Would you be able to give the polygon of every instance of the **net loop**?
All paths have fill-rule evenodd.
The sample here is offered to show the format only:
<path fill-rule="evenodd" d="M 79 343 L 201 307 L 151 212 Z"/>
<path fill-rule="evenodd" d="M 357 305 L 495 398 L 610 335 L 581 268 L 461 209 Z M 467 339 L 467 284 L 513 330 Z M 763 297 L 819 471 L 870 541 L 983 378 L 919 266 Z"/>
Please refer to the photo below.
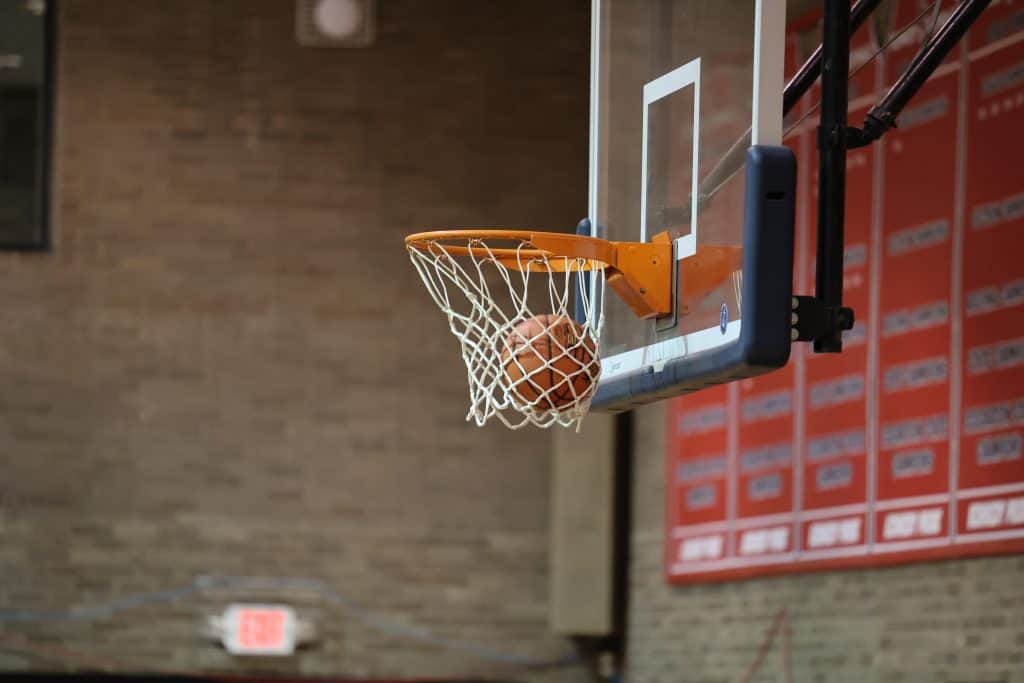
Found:
<path fill-rule="evenodd" d="M 556 254 L 534 247 L 528 233 L 508 233 L 500 236 L 446 232 L 434 238 L 427 233 L 407 239 L 407 252 L 432 299 L 447 317 L 451 333 L 458 339 L 467 373 L 470 403 L 466 419 L 482 426 L 494 417 L 513 430 L 531 424 L 540 427 L 581 425 L 600 377 L 599 342 L 601 316 L 590 290 L 590 277 L 599 277 L 604 264 L 588 258 Z"/>

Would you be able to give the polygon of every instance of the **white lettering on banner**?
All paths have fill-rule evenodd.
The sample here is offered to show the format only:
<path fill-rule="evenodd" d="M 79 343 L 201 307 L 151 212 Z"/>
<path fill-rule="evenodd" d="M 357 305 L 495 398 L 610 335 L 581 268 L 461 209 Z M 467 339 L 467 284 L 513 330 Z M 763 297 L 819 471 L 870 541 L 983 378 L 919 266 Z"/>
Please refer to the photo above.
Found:
<path fill-rule="evenodd" d="M 763 530 L 744 531 L 741 536 L 740 553 L 741 555 L 761 554 L 767 551 L 767 537 Z"/>
<path fill-rule="evenodd" d="M 862 397 L 864 392 L 864 382 L 862 374 L 849 375 L 833 380 L 819 382 L 811 386 L 809 403 L 811 408 L 822 408 L 828 406 L 840 404 L 856 400 Z"/>
<path fill-rule="evenodd" d="M 861 533 L 862 519 L 858 517 L 847 519 L 841 521 L 839 527 L 839 539 L 842 544 L 850 544 L 859 542 L 861 539 Z"/>
<path fill-rule="evenodd" d="M 1024 496 L 1008 500 L 1006 512 L 1006 522 L 1010 525 L 1019 525 L 1024 524 Z"/>
<path fill-rule="evenodd" d="M 1009 112 L 1017 106 L 1024 105 L 1024 92 L 1017 92 L 1016 97 L 1008 95 L 1001 100 L 997 98 L 990 102 L 987 107 L 983 105 L 979 107 L 976 113 L 977 120 L 983 121 L 989 118 L 993 118 Z"/>
<path fill-rule="evenodd" d="M 1024 215 L 1024 194 L 1020 194 L 978 206 L 972 211 L 972 221 L 971 226 L 973 230 L 981 230 L 990 228 L 999 224 L 1013 220 Z"/>
<path fill-rule="evenodd" d="M 943 117 L 949 112 L 949 97 L 941 96 L 906 109 L 898 118 L 897 125 L 902 131 Z"/>
<path fill-rule="evenodd" d="M 865 284 L 865 278 L 863 274 L 859 272 L 855 272 L 851 273 L 844 273 L 843 280 L 843 292 L 850 292 L 860 288 Z"/>
<path fill-rule="evenodd" d="M 984 97 L 988 97 L 1015 86 L 1024 83 L 1024 63 L 1017 63 L 1003 70 L 990 75 L 983 79 L 981 86 L 981 91 Z"/>
<path fill-rule="evenodd" d="M 931 416 L 882 425 L 881 446 L 885 449 L 911 446 L 929 442 L 941 441 L 946 439 L 948 434 L 948 419 L 945 413 Z"/>
<path fill-rule="evenodd" d="M 789 389 L 748 399 L 743 402 L 742 413 L 744 422 L 749 422 L 783 416 L 791 414 L 792 408 L 792 393 Z"/>
<path fill-rule="evenodd" d="M 968 508 L 967 521 L 966 525 L 969 530 L 985 529 L 998 527 L 1003 524 L 1003 518 L 1006 507 L 1006 500 L 991 500 L 971 503 Z"/>
<path fill-rule="evenodd" d="M 867 326 L 861 321 L 855 323 L 853 327 L 849 330 L 843 331 L 842 338 L 844 345 L 849 346 L 854 346 L 865 343 L 867 336 Z"/>
<path fill-rule="evenodd" d="M 685 414 L 679 421 L 678 429 L 680 434 L 691 434 L 700 433 L 724 427 L 726 423 L 726 410 L 724 405 L 715 405 Z"/>
<path fill-rule="evenodd" d="M 975 347 L 968 350 L 968 366 L 969 374 L 974 375 L 1015 367 L 1024 363 L 1024 337 L 989 345 Z"/>
<path fill-rule="evenodd" d="M 882 333 L 884 337 L 892 337 L 911 332 L 943 325 L 947 322 L 949 306 L 947 300 L 942 300 L 922 305 L 913 309 L 904 309 L 892 312 L 884 317 Z"/>
<path fill-rule="evenodd" d="M 884 389 L 886 393 L 917 389 L 921 387 L 945 382 L 948 376 L 948 363 L 946 357 L 937 357 L 904 364 L 887 369 L 884 374 Z"/>
<path fill-rule="evenodd" d="M 865 265 L 867 260 L 867 246 L 861 242 L 857 244 L 851 245 L 844 249 L 843 264 L 844 269 L 857 267 Z"/>
<path fill-rule="evenodd" d="M 907 309 L 903 309 L 886 315 L 883 319 L 882 331 L 883 337 L 891 337 L 906 333 L 911 330 L 911 312 Z"/>
<path fill-rule="evenodd" d="M 791 443 L 785 442 L 741 453 L 741 472 L 748 472 L 789 466 L 791 459 Z"/>
<path fill-rule="evenodd" d="M 976 461 L 979 466 L 992 465 L 999 463 L 1017 460 L 1021 459 L 1022 445 L 1022 438 L 1020 433 L 1015 432 L 981 439 L 977 443 L 976 456 Z"/>
<path fill-rule="evenodd" d="M 934 468 L 935 454 L 932 449 L 921 449 L 894 454 L 891 461 L 892 473 L 893 478 L 907 478 L 931 474 Z"/>
<path fill-rule="evenodd" d="M 1024 280 L 1014 280 L 999 286 L 989 286 L 968 292 L 966 298 L 966 312 L 969 317 L 1019 305 L 1024 301 Z"/>
<path fill-rule="evenodd" d="M 808 547 L 813 548 L 830 547 L 837 544 L 839 535 L 839 525 L 838 521 L 833 520 L 811 523 L 808 535 Z"/>
<path fill-rule="evenodd" d="M 780 497 L 782 489 L 782 481 L 781 477 L 778 473 L 774 473 L 750 479 L 748 486 L 748 496 L 750 500 L 759 500 Z"/>
<path fill-rule="evenodd" d="M 934 509 L 922 510 L 918 515 L 918 535 L 925 536 L 934 536 L 940 534 L 943 515 L 944 511 L 940 508 L 932 508 Z"/>
<path fill-rule="evenodd" d="M 940 508 L 929 508 L 920 510 L 904 510 L 887 513 L 884 518 L 882 538 L 886 540 L 906 539 L 918 536 L 937 536 L 941 531 L 944 509 Z"/>
<path fill-rule="evenodd" d="M 991 431 L 1024 423 L 1024 398 L 1019 398 L 1012 401 L 1003 402 L 971 408 L 965 411 L 964 427 L 966 434 L 975 434 L 980 432 Z"/>
<path fill-rule="evenodd" d="M 914 388 L 944 382 L 948 376 L 948 363 L 945 357 L 928 360 L 906 366 L 906 388 Z"/>
<path fill-rule="evenodd" d="M 1010 35 L 1024 28 L 1024 12 L 1018 11 L 1010 14 L 1007 18 L 992 22 L 986 31 L 989 42 L 994 42 Z M 1019 72 L 1024 69 L 1024 64 L 1019 64 L 1009 68 L 1008 71 L 1016 70 Z"/>
<path fill-rule="evenodd" d="M 888 255 L 895 256 L 919 250 L 945 242 L 948 238 L 949 232 L 949 222 L 945 218 L 895 232 L 888 239 Z"/>
<path fill-rule="evenodd" d="M 966 298 L 966 310 L 968 317 L 985 313 L 997 310 L 1000 306 L 1000 295 L 999 290 L 995 287 L 986 287 L 974 291 L 968 292 Z"/>
<path fill-rule="evenodd" d="M 1024 280 L 1018 280 L 1004 284 L 1001 291 L 1002 307 L 1010 307 L 1018 305 L 1024 302 Z"/>
<path fill-rule="evenodd" d="M 740 554 L 745 555 L 784 552 L 788 549 L 790 530 L 788 526 L 781 526 L 772 528 L 749 530 L 742 533 L 740 544 Z"/>
<path fill-rule="evenodd" d="M 713 559 L 717 559 L 722 556 L 723 542 L 723 536 L 719 534 L 710 536 L 697 537 L 686 539 L 680 544 L 678 555 L 679 561 L 695 561 Z"/>
<path fill-rule="evenodd" d="M 769 548 L 774 552 L 779 552 L 784 551 L 788 548 L 790 531 L 789 527 L 776 527 L 769 532 Z"/>
<path fill-rule="evenodd" d="M 988 500 L 972 502 L 968 507 L 966 527 L 972 531 L 997 528 L 1003 526 L 1011 526 L 1024 525 L 1024 497 L 1016 497 L 1009 499 Z"/>
<path fill-rule="evenodd" d="M 990 347 L 981 347 L 968 350 L 968 368 L 969 374 L 974 375 L 981 374 L 992 370 L 994 366 L 994 349 Z"/>
<path fill-rule="evenodd" d="M 714 485 L 705 485 L 687 490 L 685 495 L 686 507 L 689 510 L 697 510 L 713 506 L 716 501 L 716 490 Z"/>
<path fill-rule="evenodd" d="M 838 520 L 826 520 L 810 523 L 808 537 L 808 547 L 813 549 L 832 547 L 838 545 L 847 545 L 858 543 L 861 539 L 861 532 L 862 520 L 858 517 Z"/>
<path fill-rule="evenodd" d="M 811 462 L 819 462 L 829 460 L 836 457 L 860 455 L 865 452 L 865 436 L 863 430 L 852 430 L 852 431 L 833 433 L 810 439 L 807 448 L 807 459 Z"/>
<path fill-rule="evenodd" d="M 848 461 L 839 463 L 819 466 L 816 471 L 816 490 L 821 491 L 838 488 L 842 488 L 848 486 L 852 480 L 852 465 Z"/>
<path fill-rule="evenodd" d="M 721 455 L 716 455 L 687 461 L 680 464 L 677 469 L 677 480 L 680 482 L 686 482 L 709 478 L 716 478 L 724 475 L 726 466 L 725 461 L 725 456 Z"/>
<path fill-rule="evenodd" d="M 894 512 L 886 515 L 884 525 L 883 534 L 883 538 L 887 540 L 901 538 L 908 538 L 913 535 L 916 524 L 917 515 L 916 512 Z"/>

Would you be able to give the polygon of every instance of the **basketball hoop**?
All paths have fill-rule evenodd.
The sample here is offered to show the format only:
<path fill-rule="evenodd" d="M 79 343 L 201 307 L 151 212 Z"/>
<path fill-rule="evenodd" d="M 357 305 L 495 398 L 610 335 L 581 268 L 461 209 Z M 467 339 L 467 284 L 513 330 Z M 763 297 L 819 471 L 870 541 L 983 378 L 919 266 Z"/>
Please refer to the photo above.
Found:
<path fill-rule="evenodd" d="M 639 317 L 653 317 L 671 312 L 671 246 L 667 235 L 649 243 L 612 242 L 597 238 L 555 233 L 503 230 L 450 230 L 414 234 L 405 238 L 406 248 L 431 297 L 447 317 L 451 331 L 459 341 L 469 380 L 470 408 L 466 418 L 481 427 L 493 416 L 513 430 L 531 424 L 541 427 L 578 425 L 588 410 L 600 376 L 599 343 L 602 315 L 595 305 L 587 274 L 602 275 L 609 287 L 614 288 Z"/>

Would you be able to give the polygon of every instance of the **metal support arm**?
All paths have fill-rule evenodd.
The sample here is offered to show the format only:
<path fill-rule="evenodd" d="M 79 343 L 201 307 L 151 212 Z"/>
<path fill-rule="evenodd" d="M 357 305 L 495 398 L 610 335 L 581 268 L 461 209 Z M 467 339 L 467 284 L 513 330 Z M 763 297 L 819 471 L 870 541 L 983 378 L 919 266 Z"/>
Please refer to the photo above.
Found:
<path fill-rule="evenodd" d="M 992 0 L 963 0 L 933 37 L 926 42 L 909 66 L 878 104 L 870 110 L 861 129 L 847 126 L 847 92 L 850 22 L 846 0 L 825 0 L 823 42 L 822 99 L 818 134 L 819 168 L 818 242 L 815 297 L 796 296 L 793 302 L 793 340 L 814 341 L 814 352 L 838 352 L 842 350 L 842 332 L 852 328 L 854 317 L 852 309 L 842 306 L 846 153 L 848 148 L 867 146 L 895 126 L 900 113 Z"/>
<path fill-rule="evenodd" d="M 865 146 L 880 138 L 883 134 L 896 125 L 896 118 L 956 45 L 984 9 L 990 4 L 992 0 L 964 0 L 955 9 L 939 30 L 921 49 L 917 56 L 883 98 L 867 113 L 862 129 L 851 128 L 847 136 L 847 146 L 851 148 Z"/>

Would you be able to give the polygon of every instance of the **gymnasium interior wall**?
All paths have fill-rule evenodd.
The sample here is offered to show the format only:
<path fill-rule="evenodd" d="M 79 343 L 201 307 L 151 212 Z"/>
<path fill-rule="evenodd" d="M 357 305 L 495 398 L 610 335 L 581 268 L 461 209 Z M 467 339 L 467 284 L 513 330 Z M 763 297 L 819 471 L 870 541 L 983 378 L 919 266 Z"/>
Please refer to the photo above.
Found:
<path fill-rule="evenodd" d="M 519 677 L 522 663 L 560 659 L 573 649 L 548 631 L 549 433 L 467 425 L 465 370 L 444 318 L 422 288 L 401 244 L 406 232 L 449 226 L 522 226 L 572 229 L 585 211 L 589 5 L 582 3 L 389 0 L 377 3 L 377 40 L 366 49 L 303 48 L 295 40 L 295 3 L 281 0 L 66 0 L 60 3 L 54 246 L 50 253 L 0 253 L 0 669 L 263 673 L 379 677 Z M 235 659 L 200 635 L 201 622 L 233 600 L 287 602 L 316 625 L 319 643 L 290 658 Z M 204 575 L 315 579 L 338 594 L 291 588 L 213 588 L 195 581 Z"/>

